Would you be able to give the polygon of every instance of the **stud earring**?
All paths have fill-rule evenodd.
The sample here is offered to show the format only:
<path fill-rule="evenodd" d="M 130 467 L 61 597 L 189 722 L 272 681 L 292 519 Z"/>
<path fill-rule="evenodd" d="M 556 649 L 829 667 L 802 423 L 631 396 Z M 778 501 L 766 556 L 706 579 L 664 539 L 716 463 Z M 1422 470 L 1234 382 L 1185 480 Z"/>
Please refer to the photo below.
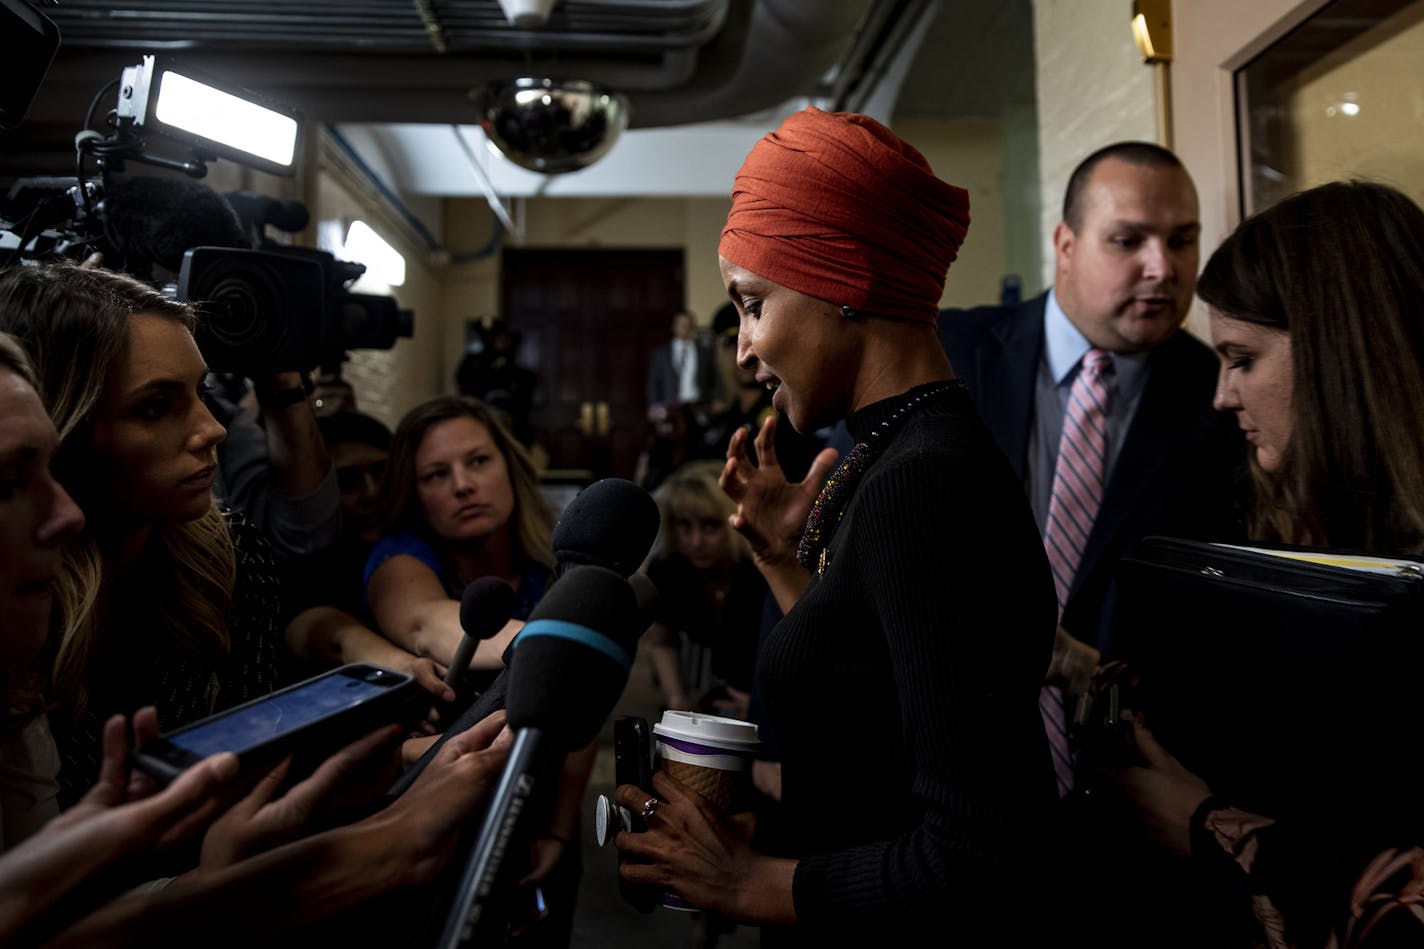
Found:
<path fill-rule="evenodd" d="M 841 308 L 841 314 L 844 318 L 853 320 L 857 318 L 858 314 L 855 308 L 848 305 L 843 305 Z"/>

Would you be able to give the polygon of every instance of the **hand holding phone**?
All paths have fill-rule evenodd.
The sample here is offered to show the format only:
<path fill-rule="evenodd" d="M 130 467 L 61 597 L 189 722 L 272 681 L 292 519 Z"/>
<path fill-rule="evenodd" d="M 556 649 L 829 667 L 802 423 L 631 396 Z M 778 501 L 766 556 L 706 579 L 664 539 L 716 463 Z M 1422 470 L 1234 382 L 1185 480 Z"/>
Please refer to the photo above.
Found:
<path fill-rule="evenodd" d="M 402 732 L 398 726 L 390 725 L 375 730 L 330 756 L 307 778 L 282 791 L 292 765 L 292 757 L 286 757 L 260 780 L 245 797 L 238 801 L 213 823 L 203 838 L 198 869 L 202 872 L 210 872 L 295 839 L 302 834 L 318 811 L 353 779 L 358 771 L 384 756 L 388 758 Z M 390 781 L 383 773 L 369 781 L 368 796 L 374 798 Z"/>
<path fill-rule="evenodd" d="M 635 785 L 651 793 L 653 768 L 651 730 L 647 720 L 634 716 L 622 716 L 614 722 L 615 783 L 619 786 L 629 784 Z M 642 832 L 647 829 L 644 819 L 611 799 L 605 798 L 599 801 L 604 829 L 599 844 L 611 841 L 618 831 Z M 624 901 L 640 912 L 649 913 L 658 903 L 658 893 L 655 889 L 630 883 L 619 875 L 619 891 Z"/>
<path fill-rule="evenodd" d="M 226 751 L 235 753 L 244 767 L 269 765 L 289 754 L 300 753 L 322 758 L 379 726 L 392 723 L 409 724 L 424 713 L 423 692 L 412 676 L 365 664 L 351 664 L 235 707 L 145 742 L 134 755 L 134 765 L 165 783 L 208 755 Z"/>

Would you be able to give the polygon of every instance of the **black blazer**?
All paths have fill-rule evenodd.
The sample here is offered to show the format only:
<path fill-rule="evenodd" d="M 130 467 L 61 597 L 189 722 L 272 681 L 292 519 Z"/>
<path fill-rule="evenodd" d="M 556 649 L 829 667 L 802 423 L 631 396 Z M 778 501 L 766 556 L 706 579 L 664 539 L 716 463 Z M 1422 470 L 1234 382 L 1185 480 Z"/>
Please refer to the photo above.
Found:
<path fill-rule="evenodd" d="M 679 378 L 672 359 L 672 344 L 668 343 L 654 350 L 651 356 L 645 384 L 645 397 L 647 405 L 678 401 Z M 698 402 L 705 402 L 722 397 L 722 387 L 716 364 L 715 356 L 710 346 L 699 339 L 693 341 L 695 357 L 697 361 L 696 376 L 699 393 Z"/>
<path fill-rule="evenodd" d="M 1109 482 L 1064 611 L 1062 626 L 1074 635 L 1099 647 L 1110 659 L 1130 655 L 1132 631 L 1115 631 L 1113 621 L 1115 565 L 1149 533 L 1201 539 L 1240 541 L 1244 536 L 1238 515 L 1240 486 L 1244 481 L 1244 441 L 1232 417 L 1210 407 L 1218 372 L 1216 355 L 1185 330 L 1175 334 L 1149 357 L 1150 373 Z M 1028 449 L 1033 422 L 1035 382 L 1044 342 L 1046 293 L 1013 307 L 986 306 L 967 310 L 945 310 L 939 315 L 939 334 L 957 375 L 965 381 L 988 428 L 1022 481 L 1026 480 Z"/>

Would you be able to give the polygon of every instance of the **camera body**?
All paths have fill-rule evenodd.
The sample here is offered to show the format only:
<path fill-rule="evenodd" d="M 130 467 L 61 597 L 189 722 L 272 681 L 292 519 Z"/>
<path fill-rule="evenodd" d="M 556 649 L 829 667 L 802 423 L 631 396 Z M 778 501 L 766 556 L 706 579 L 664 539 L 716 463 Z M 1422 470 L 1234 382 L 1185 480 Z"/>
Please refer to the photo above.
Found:
<path fill-rule="evenodd" d="M 197 247 L 186 251 L 176 290 L 177 299 L 194 304 L 201 317 L 195 338 L 212 371 L 254 376 L 264 373 L 338 367 L 349 349 L 390 349 L 398 338 L 413 335 L 412 311 L 399 309 L 393 298 L 348 292 L 346 285 L 365 271 L 361 265 L 338 260 L 330 253 L 317 250 L 269 245 L 260 250 L 218 247 Z"/>
<path fill-rule="evenodd" d="M 337 370 L 349 349 L 391 349 L 397 340 L 413 334 L 413 313 L 398 306 L 392 297 L 352 292 L 347 288 L 366 270 L 362 264 L 339 260 L 330 252 L 263 242 L 261 248 L 213 245 L 198 235 L 231 236 L 231 244 L 249 244 L 242 227 L 259 234 L 276 204 L 292 204 L 254 195 L 234 202 L 243 219 L 224 197 L 197 183 L 164 179 L 131 179 L 151 185 L 141 189 L 129 182 L 115 193 L 101 178 L 43 177 L 17 180 L 0 205 L 0 230 L 14 234 L 19 243 L 7 262 L 61 258 L 80 261 L 96 250 L 103 251 L 107 264 L 149 282 L 153 259 L 179 269 L 174 297 L 194 305 L 200 316 L 195 338 L 211 369 L 253 377 L 283 371 Z M 196 207 L 232 220 L 196 221 L 184 217 Z"/>

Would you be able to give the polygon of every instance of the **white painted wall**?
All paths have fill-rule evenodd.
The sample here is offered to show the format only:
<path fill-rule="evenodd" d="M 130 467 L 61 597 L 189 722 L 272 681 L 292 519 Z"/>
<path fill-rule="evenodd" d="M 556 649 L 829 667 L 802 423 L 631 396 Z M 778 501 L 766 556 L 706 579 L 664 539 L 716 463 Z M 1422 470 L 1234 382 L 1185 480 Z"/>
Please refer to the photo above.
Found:
<path fill-rule="evenodd" d="M 1051 284 L 1053 277 L 1052 231 L 1061 218 L 1063 192 L 1072 169 L 1096 148 L 1121 140 L 1156 141 L 1155 92 L 1151 68 L 1144 64 L 1130 33 L 1131 4 L 1122 0 L 1033 0 L 1040 180 L 1041 184 L 1041 234 L 1043 286 Z"/>

